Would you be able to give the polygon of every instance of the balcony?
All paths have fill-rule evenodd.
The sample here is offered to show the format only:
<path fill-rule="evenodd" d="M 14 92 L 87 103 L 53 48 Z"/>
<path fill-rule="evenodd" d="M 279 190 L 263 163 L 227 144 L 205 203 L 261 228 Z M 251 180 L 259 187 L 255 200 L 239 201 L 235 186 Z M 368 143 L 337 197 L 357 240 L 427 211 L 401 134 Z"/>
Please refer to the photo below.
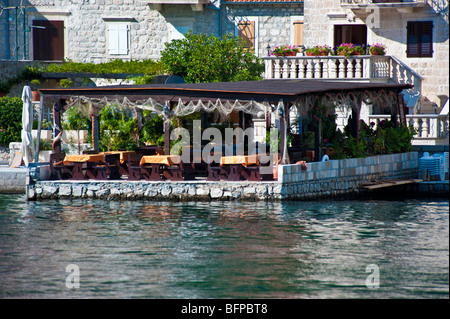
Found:
<path fill-rule="evenodd" d="M 385 83 L 389 82 L 398 83 L 408 83 L 414 85 L 414 92 L 421 93 L 422 77 L 413 71 L 396 58 L 389 56 L 379 56 L 362 55 L 349 57 L 339 56 L 318 56 L 274 57 L 272 56 L 264 58 L 265 64 L 265 79 L 328 79 L 379 82 Z"/>
<path fill-rule="evenodd" d="M 366 16 L 370 13 L 372 8 L 377 8 L 381 10 L 387 9 L 392 10 L 396 10 L 401 13 L 409 13 L 414 12 L 415 9 L 423 7 L 427 5 L 427 0 L 340 0 L 341 7 L 343 8 L 352 10 L 356 16 L 361 17 Z"/>

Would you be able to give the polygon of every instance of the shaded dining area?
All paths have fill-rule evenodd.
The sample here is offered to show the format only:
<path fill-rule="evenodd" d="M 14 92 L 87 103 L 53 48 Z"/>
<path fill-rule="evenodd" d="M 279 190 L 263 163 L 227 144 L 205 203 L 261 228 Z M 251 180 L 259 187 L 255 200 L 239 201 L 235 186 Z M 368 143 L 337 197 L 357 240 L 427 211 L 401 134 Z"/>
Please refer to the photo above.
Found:
<path fill-rule="evenodd" d="M 301 164 L 289 157 L 286 141 L 290 110 L 296 108 L 299 114 L 307 114 L 319 99 L 326 99 L 330 105 L 349 104 L 352 109 L 352 119 L 356 134 L 358 133 L 359 113 L 363 102 L 384 95 L 394 102 L 392 109 L 396 109 L 395 99 L 402 90 L 412 87 L 408 84 L 398 84 L 324 81 L 318 80 L 265 80 L 259 81 L 217 83 L 177 83 L 142 85 L 129 85 L 48 89 L 40 89 L 43 99 L 52 99 L 55 125 L 53 151 L 50 157 L 51 180 L 88 180 L 167 181 L 231 181 L 270 181 L 277 180 L 278 165 Z M 163 119 L 164 146 L 139 145 L 135 150 L 100 151 L 99 146 L 100 129 L 99 124 L 99 115 L 102 108 L 113 103 L 132 110 L 137 118 L 143 110 L 151 111 Z M 88 104 L 92 125 L 92 149 L 76 154 L 65 154 L 61 147 L 62 115 L 67 109 Z M 204 114 L 198 129 L 172 128 L 171 121 L 176 117 L 181 118 L 196 113 Z M 228 129 L 232 130 L 231 138 L 216 137 L 219 131 L 208 119 L 213 115 L 219 122 L 235 115 L 237 120 Z M 256 127 L 251 119 L 259 119 L 263 124 L 263 139 L 255 138 Z M 39 113 L 39 124 L 43 121 Z M 183 134 L 189 134 L 186 141 Z M 37 143 L 39 145 L 39 125 Z M 275 121 L 278 127 L 273 127 Z M 275 129 L 276 134 L 270 134 Z M 265 138 L 270 135 L 270 141 Z"/>

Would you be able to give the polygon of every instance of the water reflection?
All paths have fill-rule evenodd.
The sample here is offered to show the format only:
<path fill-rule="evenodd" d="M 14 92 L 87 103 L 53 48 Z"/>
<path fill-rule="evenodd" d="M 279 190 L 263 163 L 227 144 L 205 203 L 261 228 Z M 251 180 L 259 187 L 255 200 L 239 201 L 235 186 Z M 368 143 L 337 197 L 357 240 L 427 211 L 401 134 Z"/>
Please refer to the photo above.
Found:
<path fill-rule="evenodd" d="M 389 201 L 295 202 L 291 203 L 241 202 L 184 203 L 170 202 L 67 200 L 36 202 L 26 202 L 23 196 L 0 196 L 0 297 L 81 298 L 135 297 L 164 298 L 334 298 L 444 297 L 448 296 L 448 201 Z M 72 290 L 65 288 L 65 266 L 75 262 L 80 268 L 80 290 Z M 364 285 L 367 274 L 365 269 L 368 264 L 378 264 L 382 274 L 380 289 L 369 289 Z"/>

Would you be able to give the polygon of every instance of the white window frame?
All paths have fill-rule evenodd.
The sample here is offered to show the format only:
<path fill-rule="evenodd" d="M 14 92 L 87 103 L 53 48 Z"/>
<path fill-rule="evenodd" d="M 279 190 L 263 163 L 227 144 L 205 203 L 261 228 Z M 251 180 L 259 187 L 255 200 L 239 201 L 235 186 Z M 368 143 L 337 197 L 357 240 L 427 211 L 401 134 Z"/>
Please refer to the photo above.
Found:
<path fill-rule="evenodd" d="M 239 17 L 235 17 L 234 24 L 235 22 L 235 36 L 237 37 L 239 33 L 238 28 L 239 22 L 245 21 L 249 21 L 254 22 L 255 28 L 255 54 L 258 58 L 260 56 L 259 51 L 259 17 L 257 16 L 241 16 Z"/>
<path fill-rule="evenodd" d="M 107 56 L 111 58 L 131 58 L 131 42 L 130 38 L 131 28 L 131 21 L 135 19 L 121 18 L 102 18 L 105 22 L 106 26 L 106 46 Z"/>
<path fill-rule="evenodd" d="M 296 16 L 290 16 L 290 44 L 293 45 L 294 43 L 294 37 L 295 33 L 294 22 L 297 21 L 303 21 L 303 27 L 304 25 L 304 16 L 300 16 L 294 15 Z M 303 40 L 303 45 L 305 45 L 304 42 L 304 37 Z"/>

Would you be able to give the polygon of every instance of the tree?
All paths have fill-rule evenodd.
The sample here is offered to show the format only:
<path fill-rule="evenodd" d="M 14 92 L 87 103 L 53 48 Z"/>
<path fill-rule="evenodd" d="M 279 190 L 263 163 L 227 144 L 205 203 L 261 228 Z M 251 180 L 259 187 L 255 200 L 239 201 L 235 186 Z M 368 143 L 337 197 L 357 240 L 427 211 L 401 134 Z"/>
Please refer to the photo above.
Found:
<path fill-rule="evenodd" d="M 21 98 L 17 97 L 0 97 L 0 145 L 8 146 L 10 142 L 21 142 L 22 118 L 22 114 L 23 102 Z"/>
<path fill-rule="evenodd" d="M 164 69 L 168 73 L 180 76 L 188 83 L 213 82 L 225 82 L 238 81 L 261 80 L 261 76 L 264 70 L 264 65 L 261 59 L 257 58 L 253 53 L 244 48 L 243 44 L 239 44 L 239 39 L 229 34 L 224 35 L 222 40 L 212 35 L 208 36 L 204 34 L 193 34 L 191 30 L 184 39 L 174 40 L 166 45 L 165 49 L 161 55 L 161 62 Z"/>

